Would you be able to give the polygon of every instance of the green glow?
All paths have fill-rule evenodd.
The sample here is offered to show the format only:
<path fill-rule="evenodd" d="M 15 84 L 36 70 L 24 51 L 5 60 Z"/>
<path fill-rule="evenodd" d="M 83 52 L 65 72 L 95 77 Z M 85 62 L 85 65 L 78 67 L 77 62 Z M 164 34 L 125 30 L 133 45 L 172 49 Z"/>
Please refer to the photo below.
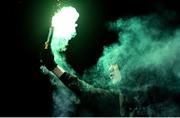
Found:
<path fill-rule="evenodd" d="M 51 43 L 51 47 L 54 57 L 55 62 L 63 67 L 64 69 L 72 74 L 73 73 L 75 73 L 75 71 L 71 68 L 69 64 L 66 63 L 65 58 L 62 54 L 58 53 L 61 52 L 66 51 L 66 47 L 68 44 L 69 40 L 76 36 L 76 28 L 77 26 L 76 21 L 78 20 L 79 14 L 76 10 L 76 9 L 70 6 L 68 7 L 64 7 L 56 12 L 54 16 L 52 18 L 52 27 L 54 27 L 53 35 L 52 38 Z"/>
<path fill-rule="evenodd" d="M 140 116 L 147 111 L 147 116 L 179 116 L 179 110 L 180 112 L 179 104 L 176 105 L 174 98 L 169 98 L 172 96 L 180 93 L 180 55 L 180 50 L 180 28 L 171 30 L 164 26 L 165 19 L 154 15 L 151 16 L 135 17 L 128 19 L 120 19 L 115 22 L 110 23 L 110 27 L 115 30 L 116 30 L 119 36 L 118 41 L 109 46 L 104 48 L 102 56 L 98 60 L 96 65 L 89 69 L 84 71 L 81 79 L 86 81 L 96 87 L 105 88 L 112 90 L 113 86 L 115 92 L 119 89 L 122 89 L 124 95 L 129 96 L 135 99 L 139 109 L 137 109 Z M 55 58 L 56 63 L 60 65 L 69 73 L 76 73 L 66 62 L 66 57 L 58 52 L 66 50 L 65 46 L 67 45 L 69 40 L 76 34 L 75 27 L 77 26 L 75 23 L 79 15 L 75 15 L 71 14 L 72 12 L 67 13 L 62 9 L 62 13 L 58 12 L 52 19 L 52 26 L 54 27 L 54 31 L 53 38 L 51 43 L 51 47 Z M 116 86 L 108 82 L 110 82 L 109 74 L 108 69 L 111 64 L 117 64 L 120 66 L 121 76 L 122 77 L 120 82 L 115 82 Z M 153 102 L 145 105 L 146 100 Z M 73 11 L 76 13 L 76 11 L 73 7 L 68 7 L 74 9 Z M 164 94 L 167 90 L 168 95 Z M 155 86 L 155 90 L 151 89 Z M 66 22 L 70 20 L 69 24 Z M 74 18 L 70 18 L 71 15 Z M 157 88 L 157 92 L 155 91 Z M 66 15 L 63 17 L 61 16 Z"/>
<path fill-rule="evenodd" d="M 70 39 L 76 36 L 76 29 L 77 25 L 76 22 L 79 16 L 79 15 L 75 8 L 71 7 L 64 7 L 58 11 L 52 18 L 52 25 L 54 28 L 54 30 L 51 44 L 52 50 L 59 51 L 64 51 L 66 50 L 66 46 L 67 46 Z"/>
<path fill-rule="evenodd" d="M 113 30 L 117 30 L 119 37 L 118 41 L 114 43 L 109 46 L 104 47 L 103 53 L 97 62 L 97 65 L 88 70 L 86 70 L 83 76 L 83 79 L 97 87 L 107 87 L 110 81 L 109 76 L 108 67 L 109 69 L 110 64 L 119 64 L 120 68 L 122 80 L 121 86 L 123 86 L 129 89 L 144 87 L 151 85 L 155 85 L 160 86 L 171 89 L 173 87 L 178 87 L 180 75 L 179 73 L 180 67 L 179 57 L 176 55 L 179 55 L 180 43 L 180 29 L 174 30 L 168 30 L 168 27 L 165 27 L 163 23 L 168 22 L 165 18 L 161 18 L 155 15 L 151 15 L 149 16 L 135 17 L 128 19 L 120 19 L 115 22 L 111 22 L 109 26 Z M 172 79 L 177 80 L 177 85 L 173 85 L 171 81 L 172 78 L 169 77 L 173 75 L 177 76 Z M 136 80 L 142 80 L 143 82 L 141 84 Z"/>
<path fill-rule="evenodd" d="M 108 46 L 104 47 L 103 53 L 97 62 L 97 65 L 95 65 L 90 69 L 85 71 L 84 76 L 83 74 L 82 79 L 93 85 L 97 87 L 109 89 L 118 92 L 118 90 L 122 91 L 123 95 L 128 96 L 127 98 L 133 98 L 137 104 L 137 113 L 141 116 L 146 115 L 151 117 L 154 116 L 158 117 L 169 116 L 179 116 L 180 107 L 174 99 L 179 95 L 180 91 L 180 51 L 180 28 L 170 28 L 165 26 L 170 21 L 166 18 L 169 18 L 170 14 L 163 15 L 166 17 L 160 17 L 154 14 L 155 15 L 137 17 L 133 17 L 129 19 L 120 19 L 115 22 L 110 22 L 110 29 L 117 31 L 119 36 L 118 41 Z M 121 80 L 112 84 L 111 83 L 108 70 L 110 64 L 118 64 L 120 70 L 121 76 Z"/>
<path fill-rule="evenodd" d="M 79 15 L 75 8 L 71 7 L 64 7 L 60 10 L 53 16 L 52 21 L 52 25 L 55 29 L 54 34 L 54 36 L 58 38 L 59 37 L 65 38 L 66 39 L 70 39 L 73 35 L 74 37 L 76 30 L 75 32 L 75 27 L 77 27 L 77 24 L 75 23 L 77 20 L 79 16 Z"/>

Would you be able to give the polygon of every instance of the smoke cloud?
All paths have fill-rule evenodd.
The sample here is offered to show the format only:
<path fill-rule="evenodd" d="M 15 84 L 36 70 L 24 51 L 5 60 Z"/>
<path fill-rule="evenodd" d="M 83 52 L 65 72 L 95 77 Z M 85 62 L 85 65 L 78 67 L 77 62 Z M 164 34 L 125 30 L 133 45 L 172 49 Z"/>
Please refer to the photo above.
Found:
<path fill-rule="evenodd" d="M 51 43 L 51 49 L 54 56 L 54 59 L 57 64 L 62 66 L 61 67 L 65 70 L 73 75 L 75 75 L 75 72 L 67 62 L 66 64 L 66 59 L 64 54 L 63 53 L 65 50 L 66 52 L 66 47 L 71 39 L 76 36 L 76 29 L 77 25 L 76 22 L 79 16 L 79 15 L 75 8 L 71 7 L 63 7 L 62 9 L 58 10 L 58 12 L 53 16 L 52 21 L 52 25 L 54 28 L 54 30 Z M 50 75 L 52 85 L 55 87 L 55 88 L 52 94 L 53 101 L 52 116 L 57 117 L 74 116 L 76 112 L 76 108 L 78 105 L 80 101 L 79 100 L 74 93 L 67 88 L 64 84 L 60 82 L 58 78 L 52 73 L 51 72 L 51 77 Z"/>
<path fill-rule="evenodd" d="M 76 21 L 78 20 L 79 14 L 76 10 L 76 9 L 70 6 L 68 7 L 64 7 L 61 9 L 57 11 L 57 13 L 53 16 L 52 21 L 52 25 L 54 28 L 54 30 L 51 43 L 51 48 L 54 56 L 55 62 L 63 67 L 64 69 L 72 74 L 75 74 L 75 72 L 71 67 L 70 65 L 66 63 L 66 60 L 63 54 L 59 52 L 61 52 L 66 51 L 66 47 L 68 44 L 69 40 L 76 36 L 76 28 L 77 26 Z"/>
<path fill-rule="evenodd" d="M 180 29 L 176 28 L 168 27 L 167 23 L 170 23 L 173 18 L 164 18 L 155 14 L 147 16 L 135 17 L 127 19 L 119 19 L 115 22 L 109 23 L 109 29 L 114 30 L 118 33 L 119 37 L 118 41 L 107 47 L 104 47 L 103 55 L 98 59 L 97 65 L 93 66 L 90 70 L 86 70 L 82 78 L 89 83 L 97 87 L 112 89 L 113 85 L 108 83 L 110 82 L 108 69 L 111 64 L 118 64 L 120 68 L 122 79 L 120 83 L 115 86 L 125 92 L 123 93 L 129 95 L 136 100 L 137 104 L 138 112 L 137 110 L 138 115 L 159 116 L 180 116 L 180 107 L 176 100 L 173 100 L 180 96 L 180 56 Z"/>
<path fill-rule="evenodd" d="M 98 59 L 97 64 L 90 69 L 84 71 L 84 74 L 80 78 L 85 81 L 94 86 L 107 89 L 111 89 L 115 87 L 110 83 L 109 74 L 108 70 L 111 64 L 117 64 L 120 68 L 122 78 L 121 82 L 117 84 L 116 88 L 121 89 L 123 93 L 134 98 L 136 101 L 137 111 L 137 115 L 141 116 L 145 115 L 152 116 L 180 116 L 180 106 L 178 100 L 176 99 L 180 97 L 180 56 L 180 29 L 168 25 L 175 16 L 171 12 L 167 15 L 171 18 L 161 17 L 156 14 L 150 15 L 148 16 L 134 17 L 126 19 L 119 19 L 115 22 L 109 23 L 109 29 L 114 30 L 118 33 L 119 37 L 118 41 L 113 43 L 109 46 L 104 47 L 103 55 Z M 72 74 L 76 73 L 70 66 L 70 65 L 66 63 L 66 59 L 64 55 L 59 54 L 59 48 L 52 48 L 53 52 L 55 56 L 55 61 L 64 68 L 68 72 Z M 65 93 L 62 89 L 61 91 L 54 94 L 54 100 L 56 101 L 56 105 L 61 103 L 61 106 L 58 110 L 71 107 L 71 105 L 67 106 L 63 104 L 67 99 L 63 98 Z M 61 45 L 61 43 L 56 43 L 56 41 L 52 39 L 52 47 L 56 47 L 53 45 Z M 59 97 L 59 93 L 63 94 L 62 97 Z"/>
<path fill-rule="evenodd" d="M 64 116 L 69 117 L 74 116 L 76 113 L 77 108 L 80 102 L 80 101 L 76 95 L 66 87 L 65 86 L 51 71 L 49 75 L 50 77 L 50 81 L 52 85 L 54 88 L 54 90 L 52 94 L 53 101 L 52 116 L 55 117 L 66 117 Z"/>

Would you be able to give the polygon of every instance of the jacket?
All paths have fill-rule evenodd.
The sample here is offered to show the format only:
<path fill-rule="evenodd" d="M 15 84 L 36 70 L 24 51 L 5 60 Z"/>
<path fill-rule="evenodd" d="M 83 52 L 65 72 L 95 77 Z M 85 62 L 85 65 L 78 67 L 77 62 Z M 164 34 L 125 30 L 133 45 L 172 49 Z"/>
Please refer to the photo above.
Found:
<path fill-rule="evenodd" d="M 94 114 L 91 116 L 101 116 L 101 117 L 105 116 L 109 117 L 126 116 L 133 116 L 133 111 L 135 107 L 133 101 L 134 103 L 133 99 L 129 99 L 128 97 L 123 95 L 122 92 L 116 92 L 99 88 L 96 88 L 91 85 L 90 85 L 84 81 L 80 80 L 80 79 L 69 74 L 65 72 L 59 79 L 72 91 L 80 98 L 81 102 L 81 107 L 85 108 L 90 110 L 91 114 Z"/>

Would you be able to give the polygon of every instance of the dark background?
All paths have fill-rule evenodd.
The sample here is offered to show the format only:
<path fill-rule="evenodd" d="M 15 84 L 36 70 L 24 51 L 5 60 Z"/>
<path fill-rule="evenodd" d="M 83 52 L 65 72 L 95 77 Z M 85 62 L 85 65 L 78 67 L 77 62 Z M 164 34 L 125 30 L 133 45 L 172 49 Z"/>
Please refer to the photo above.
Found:
<path fill-rule="evenodd" d="M 0 116 L 50 116 L 51 106 L 51 89 L 47 80 L 44 79 L 40 73 L 39 68 L 39 51 L 46 39 L 48 31 L 55 8 L 57 2 L 52 0 L 13 0 L 0 5 L 4 7 L 1 11 L 3 15 L 1 25 L 3 26 L 1 35 L 1 66 L 3 71 L 1 71 L 2 76 L 0 80 L 1 86 Z M 102 55 L 103 46 L 109 45 L 117 40 L 117 33 L 107 30 L 105 24 L 110 21 L 114 21 L 119 18 L 129 18 L 127 17 L 146 15 L 156 12 L 160 15 L 166 10 L 174 10 L 177 14 L 177 18 L 171 22 L 171 26 L 177 27 L 180 24 L 178 6 L 178 0 L 123 0 L 65 0 L 61 2 L 65 5 L 70 5 L 76 8 L 80 15 L 78 21 L 77 36 L 71 40 L 67 50 L 65 53 L 67 56 L 67 60 L 78 73 L 82 74 L 84 69 L 88 68 L 95 64 L 98 58 Z"/>

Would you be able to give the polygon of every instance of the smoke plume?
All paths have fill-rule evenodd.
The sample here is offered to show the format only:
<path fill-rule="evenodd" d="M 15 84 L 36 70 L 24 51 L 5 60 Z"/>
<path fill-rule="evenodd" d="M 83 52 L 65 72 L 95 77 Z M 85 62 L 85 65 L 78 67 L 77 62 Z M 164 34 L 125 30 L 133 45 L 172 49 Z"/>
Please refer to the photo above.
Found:
<path fill-rule="evenodd" d="M 127 19 L 119 19 L 115 22 L 109 23 L 109 29 L 114 30 L 118 33 L 119 37 L 118 41 L 107 47 L 104 47 L 103 55 L 98 59 L 97 65 L 93 66 L 90 70 L 86 70 L 82 78 L 82 79 L 95 86 L 103 88 L 112 89 L 113 85 L 108 83 L 110 82 L 108 69 L 111 64 L 117 64 L 120 68 L 122 78 L 121 82 L 117 84 L 119 89 L 121 89 L 125 94 L 129 95 L 135 99 L 137 103 L 138 115 L 159 116 L 180 116 L 180 108 L 179 104 L 176 99 L 180 96 L 180 86 L 179 88 L 180 80 L 180 29 L 171 26 L 170 24 L 172 20 L 174 15 L 169 14 L 172 18 L 161 17 L 155 14 L 147 16 L 135 17 Z"/>
<path fill-rule="evenodd" d="M 103 55 L 98 59 L 97 64 L 90 69 L 84 71 L 84 74 L 80 78 L 85 81 L 94 86 L 107 89 L 111 89 L 115 86 L 110 83 L 109 74 L 108 69 L 111 64 L 118 64 L 120 69 L 122 78 L 121 82 L 117 84 L 116 88 L 121 89 L 124 94 L 132 97 L 136 100 L 137 112 L 139 116 L 143 115 L 154 116 L 180 116 L 180 107 L 177 98 L 180 98 L 180 55 L 180 29 L 171 26 L 171 22 L 175 17 L 174 13 L 169 12 L 169 13 L 161 17 L 155 14 L 147 16 L 135 17 L 123 19 L 119 19 L 115 22 L 109 23 L 109 29 L 114 30 L 118 33 L 119 37 L 118 41 L 113 43 L 109 46 L 104 47 Z M 57 43 L 56 40 L 52 40 L 52 49 L 55 56 L 55 61 L 73 75 L 75 72 L 66 62 L 66 57 L 59 53 L 59 48 L 55 48 L 57 44 L 58 47 L 62 43 Z M 70 108 L 70 106 L 63 106 L 62 103 L 65 103 L 62 96 L 60 101 L 57 91 L 54 98 L 57 103 L 62 105 L 60 109 L 66 108 Z M 62 94 L 65 93 L 61 90 Z M 68 45 L 68 39 L 66 43 Z M 63 40 L 57 40 L 60 41 L 65 41 Z"/>
<path fill-rule="evenodd" d="M 71 39 L 76 36 L 76 29 L 77 25 L 76 22 L 78 19 L 79 15 L 75 8 L 74 8 L 70 6 L 68 7 L 63 7 L 62 9 L 58 10 L 56 14 L 53 16 L 52 21 L 52 25 L 54 28 L 54 30 L 51 43 L 51 47 L 55 60 L 55 62 L 63 67 L 64 69 L 72 74 L 76 73 L 75 72 L 71 67 L 68 63 L 67 65 L 64 55 L 63 56 L 62 52 L 66 51 L 66 47 Z"/>
<path fill-rule="evenodd" d="M 75 116 L 77 108 L 77 107 L 80 102 L 77 96 L 71 91 L 60 81 L 59 80 L 51 71 L 50 73 L 50 81 L 54 88 L 54 90 L 52 94 L 53 101 L 52 116 L 55 117 L 68 117 Z"/>
<path fill-rule="evenodd" d="M 58 10 L 58 12 L 53 16 L 52 21 L 52 25 L 54 28 L 54 30 L 51 43 L 51 49 L 54 56 L 54 58 L 55 62 L 59 65 L 66 71 L 72 74 L 73 76 L 75 73 L 75 72 L 67 62 L 66 64 L 66 59 L 63 53 L 65 50 L 66 52 L 66 47 L 71 39 L 76 36 L 76 29 L 77 25 L 76 22 L 79 16 L 79 15 L 75 8 L 71 7 L 63 7 L 62 9 Z M 73 116 L 75 114 L 76 108 L 79 103 L 79 100 L 74 93 L 69 90 L 64 84 L 60 82 L 56 76 L 51 73 L 51 77 L 50 75 L 52 85 L 56 87 L 55 88 L 52 94 L 53 102 L 52 116 L 57 117 Z"/>

